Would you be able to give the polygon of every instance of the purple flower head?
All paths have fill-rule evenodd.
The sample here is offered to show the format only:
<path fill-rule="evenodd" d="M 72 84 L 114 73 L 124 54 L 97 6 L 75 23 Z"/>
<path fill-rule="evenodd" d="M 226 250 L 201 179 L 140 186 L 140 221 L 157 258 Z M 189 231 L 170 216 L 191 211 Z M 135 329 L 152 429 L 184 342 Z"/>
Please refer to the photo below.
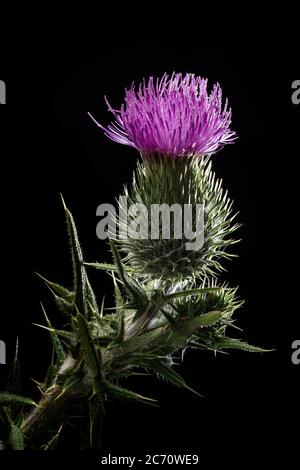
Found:
<path fill-rule="evenodd" d="M 106 128 L 102 126 L 90 115 L 97 124 L 109 138 L 116 142 L 136 148 L 144 155 L 155 153 L 166 154 L 174 158 L 184 155 L 195 155 L 212 154 L 228 143 L 232 143 L 235 139 L 235 132 L 230 130 L 231 118 L 231 111 L 226 100 L 224 108 L 222 105 L 222 90 L 218 83 L 214 85 L 210 94 L 207 90 L 207 80 L 192 74 L 181 75 L 173 73 L 170 77 L 165 73 L 161 79 L 154 80 L 151 76 L 146 84 L 145 79 L 136 91 L 133 83 L 130 90 L 126 90 L 125 102 L 119 110 L 114 110 L 107 101 L 109 111 L 113 113 L 115 121 Z"/>

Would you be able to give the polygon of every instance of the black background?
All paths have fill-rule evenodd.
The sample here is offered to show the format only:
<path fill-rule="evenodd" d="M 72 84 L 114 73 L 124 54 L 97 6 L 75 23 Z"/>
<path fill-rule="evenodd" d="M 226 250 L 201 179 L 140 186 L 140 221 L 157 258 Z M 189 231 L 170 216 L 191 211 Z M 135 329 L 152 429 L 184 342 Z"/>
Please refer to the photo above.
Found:
<path fill-rule="evenodd" d="M 297 268 L 299 263 L 298 185 L 299 133 L 300 106 L 291 102 L 291 83 L 299 78 L 297 52 L 285 49 L 253 47 L 231 55 L 224 49 L 169 47 L 157 42 L 135 46 L 122 50 L 112 47 L 89 57 L 78 51 L 75 55 L 63 50 L 62 56 L 29 55 L 3 65 L 0 76 L 7 84 L 7 106 L 1 106 L 1 188 L 2 280 L 0 338 L 6 342 L 8 361 L 12 359 L 15 340 L 19 336 L 24 392 L 39 397 L 29 377 L 42 380 L 50 353 L 50 343 L 45 332 L 32 325 L 43 321 L 39 301 L 43 301 L 56 325 L 61 321 L 51 303 L 51 297 L 34 272 L 67 286 L 71 285 L 71 268 L 64 216 L 59 194 L 62 193 L 77 222 L 86 261 L 110 261 L 106 243 L 96 239 L 96 207 L 103 202 L 112 203 L 132 174 L 138 155 L 134 150 L 108 141 L 87 116 L 86 111 L 91 111 L 102 124 L 111 121 L 103 97 L 107 96 L 113 107 L 120 107 L 125 87 L 150 75 L 158 76 L 171 71 L 192 72 L 208 78 L 211 85 L 218 80 L 233 110 L 233 127 L 240 139 L 213 157 L 214 167 L 233 199 L 243 225 L 239 232 L 242 242 L 234 248 L 239 257 L 228 263 L 223 279 L 239 287 L 239 296 L 247 301 L 237 315 L 243 338 L 253 344 L 277 350 L 263 355 L 232 351 L 229 355 L 189 352 L 181 369 L 183 375 L 190 385 L 204 395 L 203 400 L 151 378 L 128 383 L 139 391 L 160 399 L 160 408 L 125 403 L 109 403 L 106 410 L 105 450 L 125 455 L 172 451 L 199 454 L 201 463 L 208 459 L 212 467 L 218 458 L 227 463 L 275 462 L 279 456 L 288 460 L 297 454 L 296 442 L 299 437 L 299 387 L 297 383 L 300 367 L 291 363 L 292 341 L 300 339 Z M 106 294 L 106 306 L 111 306 L 111 285 L 104 273 L 90 273 L 99 298 Z M 65 457 L 71 460 L 78 445 L 71 431 L 66 431 Z M 93 454 L 75 454 L 76 459 L 87 461 L 98 458 Z M 44 456 L 29 454 L 28 461 L 37 462 Z M 0 368 L 1 383 L 5 380 L 6 366 Z M 63 457 L 56 454 L 46 458 L 57 462 Z M 0 455 L 8 462 L 21 457 Z"/>

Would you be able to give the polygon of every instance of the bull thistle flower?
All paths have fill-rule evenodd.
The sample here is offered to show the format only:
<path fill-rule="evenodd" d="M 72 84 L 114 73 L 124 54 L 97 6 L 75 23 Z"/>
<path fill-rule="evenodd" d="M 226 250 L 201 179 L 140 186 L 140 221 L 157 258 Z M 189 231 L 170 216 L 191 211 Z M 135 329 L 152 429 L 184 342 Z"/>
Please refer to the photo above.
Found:
<path fill-rule="evenodd" d="M 152 77 L 141 84 L 137 93 L 133 85 L 126 91 L 125 104 L 116 112 L 108 103 L 108 107 L 115 117 L 115 121 L 106 128 L 93 119 L 109 138 L 118 143 L 131 146 L 139 150 L 143 158 L 143 163 L 138 166 L 131 191 L 125 190 L 125 196 L 132 205 L 142 203 L 150 210 L 153 204 L 167 204 L 169 208 L 174 204 L 179 204 L 183 207 L 189 203 L 195 214 L 197 204 L 204 204 L 204 244 L 197 250 L 186 251 L 188 240 L 184 235 L 181 239 L 165 239 L 160 231 L 159 240 L 128 239 L 121 244 L 127 255 L 125 260 L 141 274 L 155 277 L 167 282 L 186 279 L 196 276 L 202 278 L 221 269 L 219 258 L 233 256 L 224 249 L 236 241 L 227 237 L 238 228 L 238 224 L 233 224 L 232 203 L 223 192 L 220 181 L 216 179 L 212 171 L 209 156 L 227 143 L 233 143 L 236 137 L 235 132 L 230 130 L 231 114 L 227 100 L 223 108 L 222 101 L 222 91 L 219 84 L 215 84 L 211 93 L 207 92 L 207 80 L 191 74 L 174 74 L 170 77 L 166 74 L 155 82 Z M 134 222 L 131 217 L 128 223 Z M 196 230 L 195 223 L 192 228 Z"/>
<path fill-rule="evenodd" d="M 139 150 L 144 156 L 158 153 L 175 158 L 186 155 L 201 155 L 214 153 L 228 143 L 232 143 L 235 138 L 235 132 L 230 130 L 231 112 L 226 99 L 224 109 L 222 105 L 222 91 L 219 84 L 215 84 L 210 95 L 207 90 L 207 80 L 191 74 L 174 74 L 170 77 L 166 74 L 159 80 L 154 81 L 153 77 L 149 78 L 148 85 L 144 79 L 137 92 L 133 84 L 130 90 L 126 90 L 125 104 L 122 105 L 120 110 L 114 110 L 107 101 L 109 111 L 113 113 L 115 121 L 106 128 L 95 121 L 108 137 L 118 143 L 131 146 Z"/>
<path fill-rule="evenodd" d="M 235 133 L 230 130 L 231 112 L 226 103 L 222 106 L 222 92 L 219 85 L 215 85 L 211 93 L 207 92 L 207 80 L 190 74 L 174 74 L 170 77 L 165 73 L 160 80 L 151 79 L 142 83 L 136 92 L 134 86 L 126 92 L 125 103 L 118 112 L 109 107 L 116 120 L 106 128 L 92 118 L 108 137 L 114 141 L 138 149 L 142 157 L 138 164 L 131 187 L 125 189 L 125 197 L 133 204 L 141 204 L 151 211 L 153 205 L 203 207 L 203 243 L 192 250 L 187 250 L 187 243 L 193 241 L 185 234 L 180 238 L 175 235 L 175 220 L 171 222 L 170 237 L 164 237 L 162 218 L 157 219 L 157 237 L 145 237 L 109 238 L 113 263 L 86 263 L 83 257 L 74 218 L 64 203 L 73 264 L 73 286 L 69 289 L 43 278 L 63 316 L 62 327 L 53 327 L 43 306 L 46 324 L 53 346 L 53 356 L 44 382 L 38 384 L 42 396 L 38 404 L 16 391 L 18 364 L 18 346 L 6 390 L 0 394 L 0 420 L 5 424 L 0 432 L 0 448 L 53 450 L 63 438 L 63 428 L 77 415 L 87 414 L 89 429 L 82 448 L 102 448 L 103 411 L 108 399 L 136 400 L 150 405 L 156 401 L 128 389 L 124 384 L 126 378 L 139 372 L 154 373 L 175 385 L 193 391 L 174 368 L 174 363 L 183 358 L 183 352 L 190 348 L 213 351 L 236 349 L 259 352 L 264 350 L 226 335 L 234 322 L 233 313 L 244 303 L 236 297 L 237 288 L 231 288 L 218 280 L 222 257 L 228 257 L 227 248 L 235 242 L 230 236 L 238 226 L 233 222 L 232 203 L 222 189 L 222 182 L 216 178 L 211 168 L 210 156 L 226 144 L 234 141 Z M 106 309 L 95 293 L 88 277 L 88 269 L 103 269 L 110 274 L 114 283 L 115 305 Z M 142 217 L 134 212 L 129 215 L 128 224 L 140 222 Z M 195 217 L 189 222 L 193 233 L 198 227 Z M 117 221 L 120 229 L 124 223 L 119 216 Z M 146 225 L 151 224 L 148 217 L 144 216 Z"/>

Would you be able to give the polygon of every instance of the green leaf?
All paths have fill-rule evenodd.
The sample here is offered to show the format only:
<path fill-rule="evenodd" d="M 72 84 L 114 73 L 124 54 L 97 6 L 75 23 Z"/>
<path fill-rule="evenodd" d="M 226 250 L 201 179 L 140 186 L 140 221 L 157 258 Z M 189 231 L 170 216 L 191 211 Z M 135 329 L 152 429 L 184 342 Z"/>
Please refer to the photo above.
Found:
<path fill-rule="evenodd" d="M 74 288 L 75 294 L 75 302 L 80 312 L 86 315 L 87 311 L 86 300 L 86 275 L 85 270 L 83 264 L 83 258 L 76 227 L 73 217 L 71 213 L 67 208 L 62 197 L 62 199 L 65 212 L 69 236 L 70 242 L 73 265 Z"/>
<path fill-rule="evenodd" d="M 53 381 L 56 376 L 59 369 L 54 363 L 54 348 L 53 350 L 51 362 L 48 368 L 46 376 L 43 384 L 39 384 L 38 386 L 42 388 L 43 392 L 44 391 L 49 387 L 51 386 Z"/>
<path fill-rule="evenodd" d="M 113 282 L 114 286 L 114 296 L 115 302 L 117 309 L 123 307 L 124 303 L 121 292 L 117 283 L 114 273 L 112 273 Z"/>
<path fill-rule="evenodd" d="M 86 273 L 85 274 L 86 283 L 87 295 L 87 301 L 92 311 L 92 317 L 99 317 L 99 311 L 97 302 L 96 297 L 93 290 Z"/>
<path fill-rule="evenodd" d="M 70 342 L 74 340 L 74 336 L 71 332 L 63 330 L 59 330 L 54 328 L 48 327 L 47 326 L 35 323 L 31 323 L 34 325 L 38 327 L 46 330 L 50 332 L 55 332 L 56 335 L 64 338 L 68 341 Z"/>
<path fill-rule="evenodd" d="M 50 289 L 53 294 L 69 302 L 74 302 L 74 292 L 69 291 L 69 290 L 61 285 L 51 281 L 47 279 L 40 274 L 36 273 L 45 283 Z"/>
<path fill-rule="evenodd" d="M 14 403 L 18 403 L 22 405 L 32 405 L 37 406 L 37 405 L 34 401 L 29 398 L 14 394 L 8 393 L 0 393 L 0 404 L 4 405 L 7 404 Z"/>
<path fill-rule="evenodd" d="M 44 308 L 43 304 L 41 302 L 41 307 L 45 317 L 50 333 L 50 335 L 55 353 L 56 353 L 57 359 L 59 365 L 64 361 L 65 357 L 65 353 L 61 343 L 55 329 L 53 328 Z"/>
<path fill-rule="evenodd" d="M 8 375 L 6 387 L 6 392 L 11 393 L 18 393 L 20 390 L 20 372 L 18 356 L 19 351 L 18 342 L 18 338 L 16 342 L 15 354 L 13 362 L 8 373 Z"/>
<path fill-rule="evenodd" d="M 218 292 L 225 289 L 224 287 L 208 287 L 206 288 L 200 288 L 183 291 L 173 293 L 173 294 L 166 295 L 166 298 L 169 300 L 177 298 L 182 298 L 187 297 L 193 295 L 205 294 L 214 292 Z"/>
<path fill-rule="evenodd" d="M 141 284 L 131 276 L 125 273 L 123 264 L 118 251 L 115 244 L 113 240 L 110 240 L 110 244 L 113 256 L 117 269 L 120 279 L 124 285 L 125 288 L 130 295 L 132 299 L 128 308 L 137 308 L 137 317 L 146 310 L 149 305 L 149 300 L 146 292 Z"/>
<path fill-rule="evenodd" d="M 90 427 L 90 445 L 91 449 L 97 450 L 101 450 L 102 446 L 102 438 L 103 416 L 103 408 L 102 399 L 99 394 L 94 394 L 89 400 L 89 405 Z"/>
<path fill-rule="evenodd" d="M 123 264 L 118 251 L 113 240 L 111 238 L 110 241 L 110 245 L 113 257 L 113 258 L 115 262 L 116 269 L 123 283 L 125 284 L 126 282 L 124 275 L 125 275 Z"/>
<path fill-rule="evenodd" d="M 196 317 L 186 320 L 181 319 L 177 321 L 175 327 L 171 326 L 171 333 L 167 341 L 170 344 L 176 349 L 185 347 L 186 343 L 191 336 L 195 333 L 195 331 L 201 328 L 210 326 L 219 321 L 224 312 L 214 311 L 204 314 L 202 314 Z"/>
<path fill-rule="evenodd" d="M 87 321 L 80 312 L 78 312 L 76 318 L 80 343 L 84 356 L 86 362 L 91 369 L 95 376 L 95 378 L 101 389 L 102 379 L 102 375 L 101 354 L 100 349 L 96 350 Z"/>
<path fill-rule="evenodd" d="M 86 266 L 96 268 L 94 269 L 109 271 L 117 272 L 118 270 L 117 266 L 115 264 L 92 262 L 93 263 L 84 262 L 85 267 Z M 123 265 L 123 267 L 124 271 L 128 272 L 132 272 L 135 270 L 129 266 Z"/>
<path fill-rule="evenodd" d="M 132 309 L 136 309 L 136 313 L 135 318 L 138 318 L 142 314 L 148 309 L 150 305 L 148 297 L 146 292 L 143 288 L 141 284 L 140 284 L 132 277 L 126 275 L 126 284 L 125 286 L 131 298 L 130 302 L 126 303 L 126 308 Z"/>
<path fill-rule="evenodd" d="M 186 340 L 198 329 L 203 327 L 207 327 L 219 321 L 223 314 L 224 313 L 217 311 L 213 311 L 215 312 L 210 312 L 191 319 L 185 320 L 181 320 L 177 321 L 176 326 L 173 330 L 173 334 L 171 338 L 172 342 L 177 345 L 183 347 Z"/>
<path fill-rule="evenodd" d="M 200 394 L 187 385 L 183 378 L 173 369 L 165 364 L 161 361 L 157 359 L 152 359 L 148 360 L 141 361 L 143 367 L 148 368 L 164 377 L 164 379 L 179 387 L 184 388 L 190 391 L 199 396 L 201 396 Z"/>
<path fill-rule="evenodd" d="M 137 401 L 155 406 L 156 400 L 146 397 L 134 392 L 119 386 L 115 385 L 111 383 L 106 383 L 106 388 L 109 393 L 114 397 L 118 399 L 132 400 Z"/>
<path fill-rule="evenodd" d="M 54 297 L 55 302 L 59 310 L 62 314 L 68 318 L 73 315 L 74 315 L 75 311 L 75 293 L 70 291 L 61 285 L 48 280 L 42 276 L 38 273 L 36 273 L 45 283 L 48 288 Z"/>
<path fill-rule="evenodd" d="M 153 376 L 154 374 L 155 373 L 143 372 L 139 372 L 132 370 L 125 370 L 120 372 L 119 376 L 123 378 L 132 377 L 139 377 Z"/>
<path fill-rule="evenodd" d="M 192 331 L 193 331 L 198 328 L 202 327 L 206 327 L 214 324 L 219 321 L 222 317 L 223 316 L 223 312 L 219 311 L 213 311 L 205 314 L 199 315 L 199 316 L 189 320 L 187 322 Z"/>
<path fill-rule="evenodd" d="M 113 340 L 111 343 L 111 345 L 122 343 L 124 341 L 125 323 L 125 314 L 123 310 L 119 315 L 119 329 L 117 335 Z"/>
<path fill-rule="evenodd" d="M 71 375 L 67 377 L 63 384 L 62 391 L 57 398 L 61 397 L 63 395 L 69 390 L 73 389 L 74 388 L 82 382 L 83 376 L 81 372 L 81 370 L 78 370 Z"/>
<path fill-rule="evenodd" d="M 213 348 L 218 349 L 239 349 L 244 350 L 250 352 L 271 352 L 275 350 L 271 349 L 264 349 L 259 347 L 253 346 L 245 342 L 232 338 L 228 338 L 224 337 L 213 341 L 212 346 Z"/>
<path fill-rule="evenodd" d="M 13 423 L 10 424 L 9 442 L 13 450 L 24 450 L 24 437 L 22 431 Z"/>
<path fill-rule="evenodd" d="M 42 448 L 42 450 L 56 450 L 59 438 L 62 428 L 62 426 L 61 425 L 57 433 L 49 440 L 47 444 L 45 444 Z"/>
<path fill-rule="evenodd" d="M 75 298 L 72 303 L 67 301 L 60 297 L 54 294 L 54 297 L 55 303 L 59 311 L 60 311 L 69 321 L 70 317 L 74 315 L 76 310 L 75 307 Z"/>

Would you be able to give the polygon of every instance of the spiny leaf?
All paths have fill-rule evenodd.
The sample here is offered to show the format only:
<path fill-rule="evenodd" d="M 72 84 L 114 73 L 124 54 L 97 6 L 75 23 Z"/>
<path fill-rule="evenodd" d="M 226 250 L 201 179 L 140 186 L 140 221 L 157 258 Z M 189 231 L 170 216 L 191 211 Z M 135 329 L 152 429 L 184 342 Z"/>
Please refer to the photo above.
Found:
<path fill-rule="evenodd" d="M 142 314 L 143 314 L 150 304 L 147 294 L 142 285 L 137 282 L 133 277 L 129 277 L 126 273 L 125 276 L 126 282 L 125 287 L 131 297 L 131 301 L 126 304 L 126 308 L 132 308 L 136 309 L 136 313 L 135 318 L 138 318 Z"/>
<path fill-rule="evenodd" d="M 143 367 L 148 368 L 159 374 L 165 378 L 166 380 L 179 387 L 184 388 L 190 391 L 199 396 L 201 396 L 200 394 L 187 385 L 183 378 L 173 369 L 165 364 L 161 361 L 157 359 L 153 359 L 149 360 L 145 359 Z"/>
<path fill-rule="evenodd" d="M 176 327 L 172 327 L 172 333 L 170 337 L 170 341 L 174 346 L 179 347 L 183 347 L 188 340 L 190 336 L 192 336 L 195 331 L 200 328 L 205 327 L 212 325 L 222 318 L 222 312 L 210 312 L 188 320 L 180 320 L 176 322 Z"/>
<path fill-rule="evenodd" d="M 42 447 L 43 450 L 56 450 L 60 434 L 62 429 L 62 425 L 61 425 L 58 431 L 49 441 L 49 442 Z"/>
<path fill-rule="evenodd" d="M 112 253 L 115 263 L 116 269 L 120 277 L 124 284 L 126 283 L 124 276 L 125 274 L 124 269 L 121 258 L 113 240 L 111 238 L 110 240 L 110 245 Z"/>
<path fill-rule="evenodd" d="M 89 400 L 89 405 L 90 427 L 90 445 L 91 449 L 97 450 L 101 450 L 102 444 L 101 439 L 103 423 L 103 410 L 102 399 L 99 394 L 94 394 Z"/>
<path fill-rule="evenodd" d="M 212 341 L 206 342 L 201 338 L 201 334 L 197 333 L 188 340 L 188 348 L 200 350 L 204 350 L 209 351 L 216 353 L 217 352 L 221 354 L 228 355 L 229 353 L 220 349 L 215 350 L 217 349 L 213 348 L 209 343 Z M 199 340 L 198 338 L 200 338 L 200 342 Z"/>
<path fill-rule="evenodd" d="M 58 364 L 62 363 L 65 357 L 65 353 L 61 343 L 55 329 L 53 328 L 44 308 L 43 304 L 41 302 L 41 307 L 45 317 L 50 333 L 51 338 L 55 353 L 56 353 L 57 357 Z"/>
<path fill-rule="evenodd" d="M 22 432 L 19 428 L 18 426 L 13 423 L 10 424 L 9 442 L 13 450 L 24 450 L 24 437 Z"/>
<path fill-rule="evenodd" d="M 270 352 L 275 350 L 273 349 L 264 349 L 259 347 L 253 346 L 245 342 L 238 340 L 239 339 L 229 338 L 224 337 L 213 341 L 212 346 L 213 348 L 218 349 L 239 349 L 244 350 L 250 352 Z"/>
<path fill-rule="evenodd" d="M 167 295 L 166 296 L 168 300 L 174 299 L 177 298 L 182 298 L 187 297 L 193 295 L 205 294 L 214 292 L 218 292 L 225 289 L 224 287 L 208 287 L 206 288 L 200 288 L 183 291 L 177 292 Z"/>
<path fill-rule="evenodd" d="M 137 309 L 137 316 L 142 313 L 149 306 L 149 301 L 146 293 L 142 285 L 136 280 L 132 277 L 125 273 L 123 264 L 118 251 L 113 240 L 110 240 L 110 244 L 114 260 L 116 264 L 119 276 L 124 285 L 125 288 L 130 295 L 132 299 L 128 308 L 133 308 L 133 307 Z"/>
<path fill-rule="evenodd" d="M 71 316 L 73 316 L 75 313 L 75 298 L 73 302 L 69 302 L 58 296 L 54 294 L 54 297 L 55 303 L 59 311 L 69 320 Z"/>
<path fill-rule="evenodd" d="M 134 392 L 119 386 L 109 383 L 107 383 L 106 386 L 107 391 L 113 396 L 118 399 L 132 400 L 137 401 L 155 406 L 156 400 L 146 397 Z"/>
<path fill-rule="evenodd" d="M 70 291 L 66 288 L 61 285 L 51 281 L 45 278 L 45 277 L 38 273 L 36 273 L 46 284 L 49 288 L 50 287 L 52 292 L 63 299 L 67 301 L 72 302 L 74 301 L 74 293 Z"/>
<path fill-rule="evenodd" d="M 62 314 L 68 318 L 75 313 L 75 309 L 75 305 L 74 307 L 75 299 L 75 294 L 59 284 L 53 282 L 48 280 L 42 276 L 38 273 L 36 273 L 46 284 L 46 285 L 54 297 L 55 302 L 59 310 Z"/>
<path fill-rule="evenodd" d="M 47 326 L 35 323 L 31 323 L 34 325 L 38 327 L 46 330 L 50 332 L 55 332 L 55 334 L 62 337 L 71 342 L 74 338 L 74 335 L 70 332 L 64 330 L 60 330 L 53 328 L 47 327 Z"/>
<path fill-rule="evenodd" d="M 59 369 L 54 363 L 54 348 L 53 350 L 52 359 L 47 371 L 46 377 L 43 384 L 40 384 L 37 386 L 42 387 L 42 388 L 44 391 L 51 386 L 52 383 Z"/>
<path fill-rule="evenodd" d="M 62 197 L 62 199 L 65 212 L 69 236 L 70 242 L 73 265 L 74 286 L 75 294 L 75 302 L 79 310 L 86 316 L 86 277 L 85 270 L 83 264 L 83 258 L 76 227 L 73 217 L 71 213 L 66 206 L 64 201 Z"/>
<path fill-rule="evenodd" d="M 214 311 L 204 314 L 200 315 L 197 317 L 186 320 L 180 320 L 176 322 L 176 326 L 171 328 L 171 333 L 168 342 L 174 346 L 175 348 L 184 347 L 190 336 L 198 329 L 203 327 L 207 327 L 214 324 L 222 318 L 223 313 L 218 311 Z"/>
<path fill-rule="evenodd" d="M 189 320 L 187 320 L 186 324 L 188 327 L 192 332 L 196 329 L 202 327 L 206 327 L 214 324 L 222 318 L 223 314 L 223 312 L 217 311 L 212 311 Z"/>
<path fill-rule="evenodd" d="M 115 264 L 103 263 L 98 263 L 96 262 L 92 263 L 84 262 L 84 265 L 90 267 L 100 270 L 112 271 L 115 272 L 119 270 Z M 124 271 L 131 272 L 135 271 L 134 270 L 133 268 L 129 266 L 123 265 L 123 267 Z"/>
<path fill-rule="evenodd" d="M 86 283 L 87 295 L 87 301 L 90 306 L 91 306 L 93 315 L 91 316 L 95 317 L 94 316 L 98 317 L 99 315 L 99 311 L 97 302 L 96 297 L 93 290 L 86 273 L 85 274 Z"/>
<path fill-rule="evenodd" d="M 117 283 L 115 277 L 114 273 L 112 271 L 112 275 L 114 287 L 114 296 L 115 302 L 117 309 L 123 306 L 124 302 L 122 297 L 121 292 Z"/>
<path fill-rule="evenodd" d="M 86 320 L 81 313 L 78 312 L 76 318 L 77 325 L 78 327 L 78 331 L 80 342 L 83 352 L 85 360 L 88 365 L 92 370 L 95 375 L 95 378 L 97 378 L 97 381 L 101 382 L 102 373 L 101 356 L 100 349 L 96 350 L 87 321 Z"/>
<path fill-rule="evenodd" d="M 111 343 L 111 346 L 115 344 L 121 343 L 124 341 L 125 323 L 125 314 L 123 310 L 119 315 L 120 316 L 119 321 L 119 329 L 116 337 L 115 337 Z"/>
<path fill-rule="evenodd" d="M 145 372 L 139 372 L 132 370 L 124 370 L 126 371 L 121 371 L 120 376 L 120 377 L 125 378 L 134 376 L 138 377 L 139 376 L 143 377 L 147 376 L 151 376 L 155 375 L 153 373 Z"/>
<path fill-rule="evenodd" d="M 18 338 L 16 342 L 15 354 L 14 359 L 9 371 L 8 376 L 6 387 L 6 391 L 10 393 L 18 393 L 20 389 L 20 372 L 18 356 L 19 349 L 18 344 Z"/>
<path fill-rule="evenodd" d="M 81 383 L 83 379 L 83 375 L 81 369 L 77 369 L 75 372 L 67 377 L 63 384 L 61 393 L 57 396 L 56 400 L 58 399 L 70 390 L 74 388 Z"/>
<path fill-rule="evenodd" d="M 18 403 L 22 405 L 30 405 L 37 406 L 37 405 L 32 399 L 18 395 L 9 393 L 0 393 L 0 404 L 4 405 L 7 404 L 14 403 Z"/>

